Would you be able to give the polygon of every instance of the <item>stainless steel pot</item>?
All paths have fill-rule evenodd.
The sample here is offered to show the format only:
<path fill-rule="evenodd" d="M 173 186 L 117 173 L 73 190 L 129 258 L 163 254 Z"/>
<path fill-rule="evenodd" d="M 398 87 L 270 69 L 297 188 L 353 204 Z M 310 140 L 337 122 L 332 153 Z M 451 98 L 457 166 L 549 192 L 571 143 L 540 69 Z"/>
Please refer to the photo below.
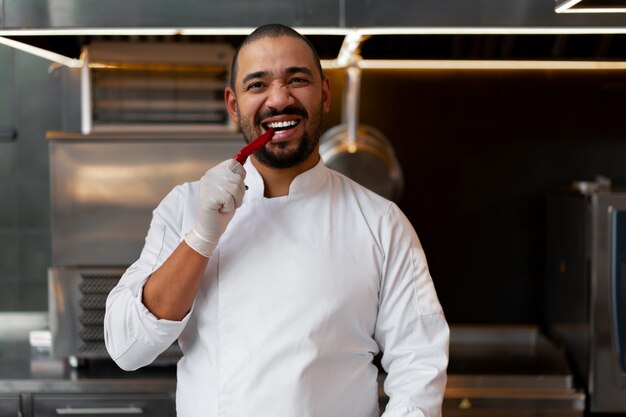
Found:
<path fill-rule="evenodd" d="M 347 82 L 343 99 L 342 118 L 343 123 L 330 129 L 322 135 L 320 142 L 320 153 L 325 165 L 345 175 L 378 194 L 393 201 L 398 201 L 402 193 L 404 184 L 402 170 L 389 141 L 381 132 L 372 127 L 358 124 L 358 110 L 361 70 L 355 65 L 351 65 L 346 70 Z"/>

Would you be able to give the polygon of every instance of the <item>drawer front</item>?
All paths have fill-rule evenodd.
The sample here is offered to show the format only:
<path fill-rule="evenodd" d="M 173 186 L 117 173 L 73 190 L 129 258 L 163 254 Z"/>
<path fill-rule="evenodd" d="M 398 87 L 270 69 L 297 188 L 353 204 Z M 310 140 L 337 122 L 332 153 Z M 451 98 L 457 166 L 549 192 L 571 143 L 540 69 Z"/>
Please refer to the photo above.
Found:
<path fill-rule="evenodd" d="M 174 417 L 175 413 L 174 399 L 167 395 L 102 395 L 84 394 L 82 395 L 37 395 L 33 397 L 33 417 L 85 416 L 92 417 L 109 417 L 114 416 L 131 417 L 135 416 Z"/>
<path fill-rule="evenodd" d="M 0 416 L 5 417 L 22 417 L 21 408 L 21 401 L 19 395 L 0 395 Z"/>

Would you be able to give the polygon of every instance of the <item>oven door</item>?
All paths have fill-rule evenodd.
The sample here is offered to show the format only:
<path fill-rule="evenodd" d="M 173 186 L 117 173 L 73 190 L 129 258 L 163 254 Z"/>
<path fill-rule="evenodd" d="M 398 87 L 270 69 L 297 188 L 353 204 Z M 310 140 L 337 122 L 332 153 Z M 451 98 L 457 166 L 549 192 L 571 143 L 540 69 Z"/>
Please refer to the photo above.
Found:
<path fill-rule="evenodd" d="M 611 232 L 611 271 L 612 295 L 611 299 L 612 303 L 612 320 L 616 353 L 616 360 L 618 364 L 618 375 L 623 386 L 626 386 L 626 208 L 617 208 L 613 207 L 610 212 Z"/>
<path fill-rule="evenodd" d="M 591 276 L 591 285 L 590 298 L 592 339 L 591 344 L 591 366 L 589 378 L 590 400 L 591 412 L 626 412 L 626 406 L 626 285 L 626 192 L 615 190 L 610 192 L 600 192 L 594 195 L 591 200 L 592 207 Z"/>

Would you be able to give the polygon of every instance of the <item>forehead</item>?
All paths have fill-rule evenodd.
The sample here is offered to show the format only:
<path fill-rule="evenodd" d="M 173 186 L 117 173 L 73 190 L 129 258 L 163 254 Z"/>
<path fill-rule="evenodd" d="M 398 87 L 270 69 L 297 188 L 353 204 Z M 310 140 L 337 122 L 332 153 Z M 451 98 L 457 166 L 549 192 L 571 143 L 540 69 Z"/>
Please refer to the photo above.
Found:
<path fill-rule="evenodd" d="M 242 47 L 237 58 L 237 82 L 240 82 L 247 74 L 261 72 L 278 75 L 284 73 L 285 70 L 291 67 L 306 67 L 310 69 L 312 73 L 317 73 L 317 67 L 314 55 L 310 48 L 306 42 L 298 38 L 286 36 L 280 36 L 278 37 L 267 37 L 256 40 Z"/>

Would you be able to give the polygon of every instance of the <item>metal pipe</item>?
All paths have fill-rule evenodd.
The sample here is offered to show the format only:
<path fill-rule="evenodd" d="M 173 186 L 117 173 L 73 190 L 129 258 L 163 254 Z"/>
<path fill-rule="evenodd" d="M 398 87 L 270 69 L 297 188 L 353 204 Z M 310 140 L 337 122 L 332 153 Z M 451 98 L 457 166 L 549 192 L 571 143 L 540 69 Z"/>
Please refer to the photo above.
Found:
<path fill-rule="evenodd" d="M 354 61 L 346 70 L 346 82 L 343 105 L 342 112 L 342 122 L 347 125 L 347 140 L 353 144 L 356 142 L 357 136 L 359 113 L 360 90 L 361 80 L 361 70 Z"/>
<path fill-rule="evenodd" d="M 92 130 L 92 103 L 91 80 L 90 76 L 91 76 L 89 65 L 89 55 L 88 50 L 84 47 L 81 57 L 83 64 L 81 71 L 81 130 L 83 134 L 89 134 Z"/>

